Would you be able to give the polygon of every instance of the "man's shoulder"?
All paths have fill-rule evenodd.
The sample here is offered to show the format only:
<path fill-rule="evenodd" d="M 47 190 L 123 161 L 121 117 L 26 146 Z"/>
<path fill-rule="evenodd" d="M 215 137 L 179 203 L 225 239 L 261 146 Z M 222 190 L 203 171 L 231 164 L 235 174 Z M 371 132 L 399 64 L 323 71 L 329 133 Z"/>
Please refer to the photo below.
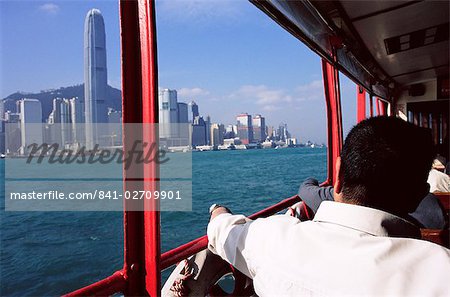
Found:
<path fill-rule="evenodd" d="M 435 258 L 444 257 L 450 264 L 450 249 L 435 243 L 425 240 L 421 239 L 409 238 L 403 238 L 391 237 L 391 241 L 398 246 L 401 246 L 403 250 L 408 250 L 412 251 L 417 254 L 423 253 L 427 255 L 426 258 L 429 258 L 429 260 L 437 259 Z"/>
<path fill-rule="evenodd" d="M 432 169 L 429 174 L 431 176 L 435 178 L 445 179 L 446 180 L 450 180 L 450 177 L 446 174 L 438 170 L 434 169 Z"/>

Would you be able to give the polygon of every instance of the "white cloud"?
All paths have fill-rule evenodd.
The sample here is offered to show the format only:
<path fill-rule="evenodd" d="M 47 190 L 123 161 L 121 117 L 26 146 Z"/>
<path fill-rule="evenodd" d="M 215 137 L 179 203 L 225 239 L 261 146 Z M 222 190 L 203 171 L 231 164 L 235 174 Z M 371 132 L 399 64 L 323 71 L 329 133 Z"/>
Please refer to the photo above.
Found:
<path fill-rule="evenodd" d="M 46 3 L 44 4 L 39 6 L 39 10 L 40 10 L 48 14 L 52 14 L 53 15 L 58 13 L 60 9 L 61 8 L 57 5 L 53 3 Z"/>
<path fill-rule="evenodd" d="M 271 111 L 279 108 L 280 103 L 281 105 L 292 102 L 293 100 L 292 96 L 288 94 L 285 90 L 279 89 L 272 89 L 265 85 L 244 85 L 230 95 L 230 98 L 234 99 L 241 100 L 251 101 L 261 106 L 264 110 Z"/>
<path fill-rule="evenodd" d="M 173 21 L 182 21 L 199 22 L 212 20 L 214 21 L 225 18 L 235 18 L 241 14 L 240 5 L 242 5 L 242 1 L 230 0 L 159 0 L 157 3 L 157 9 L 160 17 Z"/>
<path fill-rule="evenodd" d="M 261 108 L 265 111 L 270 112 L 278 110 L 282 109 L 281 108 L 280 106 L 270 105 L 266 105 Z"/>
<path fill-rule="evenodd" d="M 314 100 L 322 99 L 324 95 L 323 86 L 323 81 L 321 80 L 314 80 L 309 83 L 299 86 L 296 89 L 297 94 L 298 92 L 297 101 Z"/>
<path fill-rule="evenodd" d="M 294 101 L 293 96 L 285 90 L 281 89 L 273 89 L 265 85 L 245 85 L 240 87 L 237 91 L 233 92 L 229 97 L 235 100 L 251 102 L 259 106 L 262 110 L 267 111 L 273 111 L 278 110 L 290 105 L 290 103 Z"/>
<path fill-rule="evenodd" d="M 199 97 L 202 97 L 207 96 L 211 93 L 209 91 L 198 87 L 193 87 L 195 88 L 182 88 L 177 90 L 178 97 L 181 97 L 185 99 L 195 99 Z"/>

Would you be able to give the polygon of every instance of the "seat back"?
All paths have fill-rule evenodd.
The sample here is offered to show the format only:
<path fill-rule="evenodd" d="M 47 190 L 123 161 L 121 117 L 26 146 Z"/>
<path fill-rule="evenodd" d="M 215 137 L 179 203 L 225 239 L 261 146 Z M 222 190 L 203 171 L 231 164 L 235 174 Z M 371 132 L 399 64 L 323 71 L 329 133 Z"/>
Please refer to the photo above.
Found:
<path fill-rule="evenodd" d="M 421 229 L 422 239 L 433 242 L 440 245 L 450 248 L 449 238 L 450 236 L 449 222 L 450 212 L 450 193 L 433 193 L 438 199 L 442 207 L 445 212 L 447 221 L 446 228 L 442 229 Z"/>

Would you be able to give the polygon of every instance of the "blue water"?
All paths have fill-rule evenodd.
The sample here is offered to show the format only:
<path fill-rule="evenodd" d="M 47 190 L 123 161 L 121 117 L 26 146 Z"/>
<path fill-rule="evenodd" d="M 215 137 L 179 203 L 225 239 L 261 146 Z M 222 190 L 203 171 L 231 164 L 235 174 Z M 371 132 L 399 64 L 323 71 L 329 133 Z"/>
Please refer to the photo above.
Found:
<path fill-rule="evenodd" d="M 123 266 L 123 228 L 121 212 L 4 212 L 4 194 L 2 186 L 1 198 L 0 223 L 1 254 L 0 263 L 0 296 L 54 296 L 74 290 L 104 278 Z M 211 204 L 217 202 L 227 206 L 236 213 L 250 214 L 297 193 L 300 182 L 311 175 L 323 181 L 326 176 L 326 149 L 289 148 L 277 150 L 217 151 L 193 153 L 193 203 L 191 212 L 162 212 L 162 250 L 166 251 L 205 234 L 208 217 L 208 209 Z"/>

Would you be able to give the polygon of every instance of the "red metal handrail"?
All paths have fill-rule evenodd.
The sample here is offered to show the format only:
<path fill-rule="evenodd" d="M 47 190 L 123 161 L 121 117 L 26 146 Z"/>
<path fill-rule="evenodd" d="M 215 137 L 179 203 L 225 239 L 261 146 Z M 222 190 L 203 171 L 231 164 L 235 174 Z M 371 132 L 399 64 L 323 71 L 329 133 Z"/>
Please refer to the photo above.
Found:
<path fill-rule="evenodd" d="M 67 294 L 62 297 L 89 296 L 107 296 L 124 291 L 127 287 L 129 285 L 127 277 L 123 270 L 119 270 L 112 275 L 100 281 Z M 160 264 L 161 270 L 163 270 L 207 248 L 208 239 L 206 235 L 185 244 L 164 253 L 161 256 Z M 249 216 L 250 219 L 256 219 L 270 216 L 302 200 L 296 195 L 294 196 L 283 200 L 269 207 L 255 213 Z"/>
<path fill-rule="evenodd" d="M 207 248 L 208 239 L 206 235 L 166 252 L 161 255 L 161 268 L 162 270 L 174 265 L 182 260 L 187 258 Z M 295 196 L 285 199 L 267 208 L 253 214 L 248 217 L 251 219 L 255 219 L 260 218 L 267 217 L 276 213 L 302 200 L 296 195 Z"/>
<path fill-rule="evenodd" d="M 104 279 L 92 284 L 67 294 L 63 295 L 63 297 L 88 296 L 109 296 L 116 293 L 124 291 L 127 285 L 127 281 L 124 274 L 121 269 L 110 276 Z"/>

